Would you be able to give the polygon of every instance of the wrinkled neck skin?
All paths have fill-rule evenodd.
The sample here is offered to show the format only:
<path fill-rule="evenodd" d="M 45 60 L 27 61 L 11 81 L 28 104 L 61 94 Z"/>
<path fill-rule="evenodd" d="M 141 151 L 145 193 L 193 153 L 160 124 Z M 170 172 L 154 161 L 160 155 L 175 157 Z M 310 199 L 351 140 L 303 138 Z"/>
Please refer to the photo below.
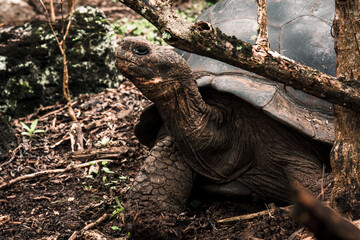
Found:
<path fill-rule="evenodd" d="M 229 174 L 224 175 L 222 170 L 226 168 L 223 163 L 223 159 L 229 159 L 228 154 L 232 153 L 229 149 L 229 136 L 234 135 L 228 132 L 226 127 L 230 120 L 227 106 L 223 105 L 211 106 L 205 103 L 201 96 L 196 83 L 195 78 L 192 74 L 181 74 L 181 80 L 171 81 L 173 83 L 165 90 L 162 88 L 162 94 L 157 95 L 157 97 L 151 100 L 155 103 L 169 133 L 173 138 L 178 150 L 190 166 L 203 176 L 222 182 L 229 180 Z M 246 156 L 242 153 L 242 149 L 237 149 L 238 157 L 234 158 L 236 162 L 242 162 L 241 156 Z M 229 168 L 231 173 L 234 168 L 230 160 L 226 160 L 229 164 Z M 243 161 L 246 165 L 248 161 Z M 223 167 L 217 166 L 219 163 Z"/>
<path fill-rule="evenodd" d="M 184 141 L 183 138 L 190 138 L 195 137 L 197 131 L 213 113 L 211 108 L 203 100 L 198 89 L 195 79 L 191 72 L 187 74 L 182 74 L 181 79 L 177 79 L 173 81 L 170 80 L 166 89 L 154 99 L 152 99 L 157 106 L 159 112 L 168 130 L 175 139 L 176 142 L 180 141 Z"/>
<path fill-rule="evenodd" d="M 160 95 L 154 101 L 157 106 L 160 113 L 165 123 L 168 128 L 175 128 L 174 125 L 178 125 L 182 128 L 189 129 L 197 127 L 202 124 L 201 120 L 205 117 L 210 114 L 210 108 L 203 100 L 199 92 L 196 81 L 194 79 L 191 74 L 182 77 L 183 79 L 170 82 L 174 82 Z"/>

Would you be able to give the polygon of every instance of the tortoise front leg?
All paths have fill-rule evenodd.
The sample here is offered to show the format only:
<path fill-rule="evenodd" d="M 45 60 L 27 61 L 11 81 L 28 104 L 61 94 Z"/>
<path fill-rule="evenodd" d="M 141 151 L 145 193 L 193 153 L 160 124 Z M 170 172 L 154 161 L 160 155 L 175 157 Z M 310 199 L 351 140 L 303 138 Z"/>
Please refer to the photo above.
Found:
<path fill-rule="evenodd" d="M 149 209 L 155 209 L 168 212 L 178 212 L 182 209 L 188 200 L 193 183 L 193 170 L 187 165 L 178 152 L 172 139 L 168 135 L 157 142 L 151 150 L 150 154 L 136 177 L 128 196 L 128 206 L 133 210 Z"/>

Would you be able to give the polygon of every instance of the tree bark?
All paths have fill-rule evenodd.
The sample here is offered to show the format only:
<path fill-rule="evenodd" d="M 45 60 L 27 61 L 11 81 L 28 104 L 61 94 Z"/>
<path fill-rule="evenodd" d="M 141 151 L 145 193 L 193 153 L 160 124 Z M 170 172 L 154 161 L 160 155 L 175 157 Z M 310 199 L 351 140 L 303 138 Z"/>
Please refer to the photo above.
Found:
<path fill-rule="evenodd" d="M 213 58 L 255 73 L 275 81 L 280 82 L 295 88 L 324 99 L 328 101 L 354 110 L 360 113 L 360 83 L 356 81 L 345 81 L 341 78 L 336 78 L 325 74 L 319 71 L 300 64 L 260 45 L 252 45 L 224 34 L 218 29 L 214 28 L 210 23 L 199 21 L 195 23 L 189 23 L 173 10 L 169 0 L 153 0 L 149 1 L 141 0 L 119 0 L 123 3 L 144 17 L 159 29 L 162 34 L 165 41 L 171 45 L 180 49 Z"/>
<path fill-rule="evenodd" d="M 345 214 L 351 219 L 360 219 L 360 112 L 356 112 L 340 106 L 335 105 L 335 117 L 334 121 L 335 129 L 335 143 L 332 150 L 331 159 L 331 165 L 335 174 L 335 184 L 332 193 L 331 201 L 332 207 Z M 335 39 L 335 48 L 337 55 L 337 65 L 336 74 L 338 79 L 344 79 L 344 82 L 360 82 L 360 0 L 335 0 L 335 17 L 334 21 Z"/>
<path fill-rule="evenodd" d="M 294 217 L 311 231 L 313 232 L 317 240 L 360 240 L 360 231 L 358 227 L 341 216 L 329 207 L 325 206 L 322 202 L 315 198 L 310 194 L 305 191 L 302 187 L 294 185 L 292 188 L 294 192 L 295 204 L 292 212 L 292 216 Z M 313 237 L 308 240 L 315 240 Z M 303 239 L 309 239 L 307 238 L 300 238 Z"/>

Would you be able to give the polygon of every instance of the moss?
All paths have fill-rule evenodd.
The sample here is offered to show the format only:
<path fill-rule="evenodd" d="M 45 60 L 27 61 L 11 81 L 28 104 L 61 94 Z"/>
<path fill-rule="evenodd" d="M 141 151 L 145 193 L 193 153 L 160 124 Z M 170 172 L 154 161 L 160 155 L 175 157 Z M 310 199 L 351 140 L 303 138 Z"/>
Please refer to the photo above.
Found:
<path fill-rule="evenodd" d="M 36 21 L 22 26 L 14 27 L 0 33 L 0 44 L 5 46 L 0 49 L 0 109 L 10 115 L 19 116 L 32 112 L 39 104 L 45 105 L 54 103 L 62 100 L 62 79 L 63 75 L 62 58 L 58 45 L 47 22 Z M 69 62 L 69 85 L 72 96 L 76 96 L 82 93 L 98 92 L 109 87 L 117 87 L 122 80 L 115 67 L 115 55 L 116 39 L 114 31 L 102 12 L 90 7 L 80 7 L 74 14 L 68 37 L 66 41 L 66 51 Z M 59 22 L 54 24 L 54 28 L 59 38 L 62 24 Z"/>

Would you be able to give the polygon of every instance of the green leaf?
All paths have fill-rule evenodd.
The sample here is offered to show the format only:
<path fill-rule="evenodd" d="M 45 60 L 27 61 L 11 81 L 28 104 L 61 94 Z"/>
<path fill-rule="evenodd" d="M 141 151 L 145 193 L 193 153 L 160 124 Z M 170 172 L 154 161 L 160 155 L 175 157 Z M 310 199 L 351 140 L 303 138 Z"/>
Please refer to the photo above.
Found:
<path fill-rule="evenodd" d="M 115 231 L 121 230 L 120 229 L 120 228 L 116 226 L 112 226 L 111 228 Z"/>
<path fill-rule="evenodd" d="M 116 215 L 118 213 L 117 210 L 114 210 L 112 213 L 112 217 Z"/>
<path fill-rule="evenodd" d="M 86 178 L 93 179 L 94 179 L 93 175 L 86 175 Z"/>
<path fill-rule="evenodd" d="M 30 137 L 30 133 L 26 132 L 21 132 L 21 135 L 25 135 Z"/>
<path fill-rule="evenodd" d="M 103 161 L 100 163 L 104 166 L 109 162 L 107 161 Z"/>
<path fill-rule="evenodd" d="M 38 119 L 35 119 L 31 124 L 30 128 L 31 130 L 35 130 L 38 123 Z"/>
<path fill-rule="evenodd" d="M 35 130 L 34 133 L 44 133 L 45 131 L 40 129 L 39 130 Z"/>
<path fill-rule="evenodd" d="M 20 122 L 21 125 L 25 130 L 30 131 L 30 129 L 27 125 L 22 122 Z"/>
<path fill-rule="evenodd" d="M 117 205 L 122 207 L 122 206 L 117 196 L 115 196 L 115 201 Z"/>
<path fill-rule="evenodd" d="M 109 169 L 110 168 L 104 167 L 103 166 L 102 170 L 107 173 L 115 173 Z"/>

